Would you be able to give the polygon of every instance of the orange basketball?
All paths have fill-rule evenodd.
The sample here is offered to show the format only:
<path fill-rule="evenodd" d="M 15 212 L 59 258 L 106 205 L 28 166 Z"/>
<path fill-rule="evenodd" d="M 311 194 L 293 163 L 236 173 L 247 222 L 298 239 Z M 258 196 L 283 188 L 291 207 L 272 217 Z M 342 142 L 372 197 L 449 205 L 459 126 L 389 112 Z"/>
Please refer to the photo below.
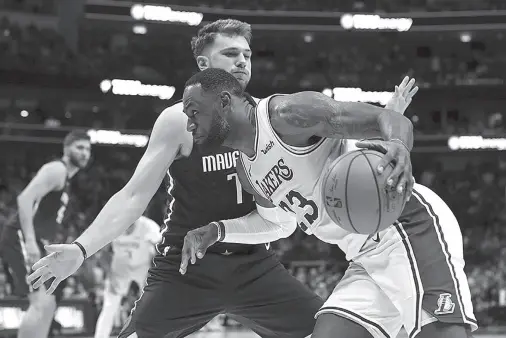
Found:
<path fill-rule="evenodd" d="M 403 195 L 399 195 L 395 190 L 387 187 L 386 182 L 393 169 L 393 164 L 388 165 L 380 176 L 376 170 L 383 154 L 370 150 L 355 150 L 339 157 L 331 164 L 328 172 L 324 178 L 322 191 L 326 210 L 333 221 L 342 228 L 353 233 L 366 234 L 373 234 L 385 229 L 394 223 L 400 216 L 405 204 Z"/>

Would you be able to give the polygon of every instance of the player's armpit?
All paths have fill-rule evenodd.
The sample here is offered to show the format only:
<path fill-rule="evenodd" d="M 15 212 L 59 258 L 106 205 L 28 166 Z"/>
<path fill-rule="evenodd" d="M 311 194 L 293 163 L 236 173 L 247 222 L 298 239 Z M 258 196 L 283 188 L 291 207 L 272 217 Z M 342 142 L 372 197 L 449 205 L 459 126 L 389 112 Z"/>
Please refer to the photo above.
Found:
<path fill-rule="evenodd" d="M 53 161 L 42 166 L 34 177 L 21 193 L 17 196 L 17 201 L 20 223 L 26 241 L 35 241 L 35 234 L 33 226 L 33 220 L 34 206 L 51 191 L 62 189 L 64 185 L 67 175 L 67 171 L 65 165 L 59 161 Z"/>
<path fill-rule="evenodd" d="M 321 93 L 308 91 L 287 95 L 273 97 L 269 103 L 269 111 L 272 125 L 278 134 L 291 140 L 299 140 L 303 143 L 313 136 L 337 138 L 354 138 L 358 139 L 380 137 L 385 140 L 400 139 L 411 149 L 413 144 L 413 127 L 410 120 L 398 113 L 391 110 L 360 102 L 345 102 L 337 101 Z"/>
<path fill-rule="evenodd" d="M 121 234 L 134 222 L 140 217 L 160 185 L 175 157 L 180 153 L 185 156 L 189 155 L 193 144 L 191 136 L 186 130 L 186 119 L 180 108 L 175 110 L 174 106 L 165 110 L 158 118 L 154 125 L 146 151 L 139 162 L 133 175 L 127 184 L 109 200 L 89 228 L 76 240 L 85 247 L 89 257 L 105 245 Z"/>

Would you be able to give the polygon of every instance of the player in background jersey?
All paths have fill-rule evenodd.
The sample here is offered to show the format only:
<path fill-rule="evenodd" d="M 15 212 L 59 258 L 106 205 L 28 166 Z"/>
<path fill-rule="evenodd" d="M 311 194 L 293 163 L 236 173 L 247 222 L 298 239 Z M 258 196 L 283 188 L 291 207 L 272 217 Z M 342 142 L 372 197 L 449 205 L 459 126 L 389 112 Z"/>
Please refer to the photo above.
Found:
<path fill-rule="evenodd" d="M 190 121 L 188 127 L 198 143 L 218 142 L 241 151 L 241 164 L 236 167 L 244 187 L 254 193 L 257 202 L 271 203 L 295 214 L 300 228 L 327 243 L 336 244 L 345 252 L 350 264 L 346 273 L 322 308 L 318 312 L 313 338 L 373 338 L 396 337 L 404 325 L 410 338 L 457 338 L 472 337 L 471 331 L 477 328 L 469 288 L 464 270 L 462 235 L 456 218 L 442 199 L 429 189 L 414 183 L 411 173 L 410 151 L 413 145 L 413 129 L 410 120 L 403 116 L 404 109 L 394 111 L 367 104 L 337 101 L 317 92 L 302 92 L 288 95 L 278 94 L 261 100 L 255 108 L 245 101 L 240 84 L 228 73 L 215 69 L 209 69 L 195 75 L 187 81 L 183 97 L 185 111 Z M 394 168 L 386 181 L 396 198 L 414 197 L 407 202 L 399 219 L 390 227 L 370 236 L 351 233 L 340 228 L 330 217 L 323 206 L 326 200 L 322 193 L 323 179 L 334 161 L 346 151 L 346 139 L 376 138 L 376 140 L 357 141 L 356 146 L 384 152 L 376 171 L 381 175 L 385 166 L 392 162 Z M 189 246 L 191 259 L 203 256 L 207 245 L 216 241 L 251 242 L 248 233 L 258 232 L 264 235 L 263 240 L 268 240 L 270 231 L 274 237 L 277 230 L 266 223 L 262 229 L 248 229 L 224 220 L 189 232 L 184 245 Z M 414 93 L 411 89 L 415 82 L 405 79 L 396 92 L 402 92 L 408 103 Z M 209 132 L 209 124 L 221 125 L 221 129 Z M 183 260 L 181 269 L 186 270 L 187 261 Z"/>
<path fill-rule="evenodd" d="M 63 155 L 61 159 L 44 164 L 34 177 L 17 198 L 18 211 L 14 218 L 4 226 L 0 242 L 0 252 L 2 259 L 8 266 L 8 272 L 12 278 L 14 294 L 23 297 L 28 296 L 30 305 L 22 320 L 18 333 L 18 338 L 28 338 L 47 337 L 58 303 L 61 298 L 64 285 L 60 286 L 53 295 L 46 294 L 44 288 L 34 292 L 27 280 L 31 265 L 41 257 L 41 253 L 45 253 L 44 246 L 54 241 L 66 212 L 69 196 L 69 181 L 78 171 L 86 166 L 90 158 L 91 148 L 90 137 L 83 131 L 73 131 L 66 136 L 63 143 Z"/>
<path fill-rule="evenodd" d="M 129 322 L 123 329 L 120 338 L 184 337 L 198 330 L 218 314 L 227 313 L 263 337 L 305 337 L 311 333 L 315 322 L 314 315 L 324 302 L 304 286 L 281 265 L 274 252 L 261 245 L 219 244 L 211 248 L 202 263 L 197 262 L 186 275 L 180 275 L 179 268 L 184 238 L 187 232 L 210 222 L 227 219 L 252 228 L 262 227 L 265 222 L 276 222 L 278 231 L 275 240 L 287 236 L 296 228 L 295 219 L 284 212 L 255 206 L 252 195 L 242 191 L 235 167 L 240 153 L 229 148 L 217 146 L 202 147 L 194 146 L 192 135 L 186 130 L 188 122 L 182 102 L 163 111 L 156 121 L 146 150 L 129 182 L 109 200 L 90 227 L 75 242 L 79 244 L 49 246 L 48 250 L 56 253 L 41 259 L 34 267 L 37 271 L 30 278 L 36 288 L 50 276 L 56 276 L 51 291 L 64 279 L 76 271 L 86 257 L 94 253 L 125 231 L 128 226 L 141 215 L 165 176 L 169 173 L 169 192 L 173 197 L 163 233 L 163 240 L 158 246 L 159 253 L 155 258 L 140 300 L 136 303 Z M 216 21 L 201 28 L 192 42 L 192 49 L 199 69 L 218 68 L 231 74 L 244 89 L 250 80 L 251 71 L 250 26 L 243 22 L 229 19 Z M 254 100 L 248 96 L 248 101 L 254 106 Z M 221 128 L 217 124 L 210 129 Z"/>
<path fill-rule="evenodd" d="M 160 228 L 158 224 L 145 216 L 141 216 L 138 220 L 133 223 L 126 231 L 111 243 L 112 249 L 112 258 L 105 285 L 103 305 L 102 310 L 96 324 L 95 334 L 94 338 L 109 338 L 117 312 L 120 307 L 122 298 L 127 295 L 129 289 L 132 282 L 134 282 L 138 285 L 139 289 L 143 288 L 147 278 L 148 271 L 151 265 L 153 256 L 155 255 L 155 246 L 161 239 Z"/>

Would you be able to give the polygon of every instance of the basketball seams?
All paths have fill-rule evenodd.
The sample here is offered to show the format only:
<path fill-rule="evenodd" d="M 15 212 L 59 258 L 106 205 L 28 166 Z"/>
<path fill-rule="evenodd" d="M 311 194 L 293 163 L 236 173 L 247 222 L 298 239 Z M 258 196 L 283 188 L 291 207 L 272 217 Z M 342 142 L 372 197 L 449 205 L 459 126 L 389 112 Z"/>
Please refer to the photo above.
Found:
<path fill-rule="evenodd" d="M 354 225 L 351 218 L 348 204 L 348 183 L 349 177 L 353 163 L 356 159 L 357 158 L 362 155 L 362 152 L 358 153 L 360 154 L 356 154 L 356 156 L 351 159 L 348 166 L 345 181 L 345 194 L 346 208 L 348 220 L 350 224 L 350 225 L 356 233 L 360 233 Z"/>
<path fill-rule="evenodd" d="M 378 199 L 379 209 L 379 215 L 377 223 L 376 230 L 374 233 L 378 233 L 381 224 L 382 218 L 382 208 L 383 208 L 381 196 L 378 183 L 378 180 L 375 174 L 374 169 L 370 161 L 367 156 L 369 153 L 368 154 L 364 153 L 366 152 L 362 150 L 359 152 L 363 155 L 367 162 L 371 170 L 373 178 L 374 178 L 377 195 Z M 381 158 L 382 157 L 376 154 L 372 153 L 370 154 L 372 154 L 377 156 Z"/>
<path fill-rule="evenodd" d="M 378 233 L 381 229 L 383 223 L 390 222 L 390 218 L 394 216 L 382 209 L 385 204 L 383 185 L 380 187 L 383 181 L 376 173 L 373 163 L 377 161 L 367 157 L 372 154 L 379 159 L 383 158 L 382 154 L 368 149 L 358 149 L 342 155 L 336 159 L 329 165 L 323 181 L 323 200 L 326 201 L 327 195 L 337 197 L 336 193 L 341 194 L 346 206 L 339 210 L 334 206 L 325 204 L 325 208 L 327 212 L 336 225 L 340 226 L 338 219 L 342 218 L 344 229 L 352 233 L 362 234 L 354 223 L 354 216 L 357 215 L 363 222 L 367 222 L 366 229 L 372 228 L 370 234 Z M 373 215 L 370 220 L 355 213 L 361 210 L 354 211 L 354 215 L 351 214 L 351 208 L 349 199 L 352 198 L 355 204 L 363 205 L 365 202 L 359 195 L 353 194 L 354 189 L 349 187 L 350 183 L 352 187 L 355 185 L 371 185 L 370 189 L 363 187 L 367 193 L 367 203 L 379 207 L 379 211 Z M 357 168 L 353 167 L 355 161 L 359 156 L 364 156 L 367 165 L 360 163 Z M 368 177 L 372 174 L 373 179 L 368 178 L 368 184 L 363 180 L 359 179 L 357 175 L 364 175 Z M 337 183 L 338 176 L 343 183 Z M 340 188 L 335 192 L 333 192 L 338 186 Z M 374 227 L 374 218 L 376 218 L 376 224 Z M 394 168 L 390 163 L 389 168 Z M 373 183 L 376 187 L 372 188 Z"/>

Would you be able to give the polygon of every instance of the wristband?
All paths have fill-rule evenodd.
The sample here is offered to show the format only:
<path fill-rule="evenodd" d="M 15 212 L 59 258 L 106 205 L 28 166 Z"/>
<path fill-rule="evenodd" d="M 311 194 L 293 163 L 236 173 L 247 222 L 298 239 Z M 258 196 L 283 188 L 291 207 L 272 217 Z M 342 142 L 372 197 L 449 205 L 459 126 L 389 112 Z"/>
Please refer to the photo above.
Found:
<path fill-rule="evenodd" d="M 78 246 L 82 253 L 84 258 L 83 260 L 86 260 L 87 258 L 87 253 L 85 249 L 82 245 L 82 244 L 76 241 L 75 241 L 71 244 L 74 244 Z"/>
<path fill-rule="evenodd" d="M 218 231 L 217 240 L 218 242 L 222 242 L 224 240 L 225 236 L 225 229 L 224 224 L 220 221 L 216 222 L 211 222 L 216 225 Z"/>

